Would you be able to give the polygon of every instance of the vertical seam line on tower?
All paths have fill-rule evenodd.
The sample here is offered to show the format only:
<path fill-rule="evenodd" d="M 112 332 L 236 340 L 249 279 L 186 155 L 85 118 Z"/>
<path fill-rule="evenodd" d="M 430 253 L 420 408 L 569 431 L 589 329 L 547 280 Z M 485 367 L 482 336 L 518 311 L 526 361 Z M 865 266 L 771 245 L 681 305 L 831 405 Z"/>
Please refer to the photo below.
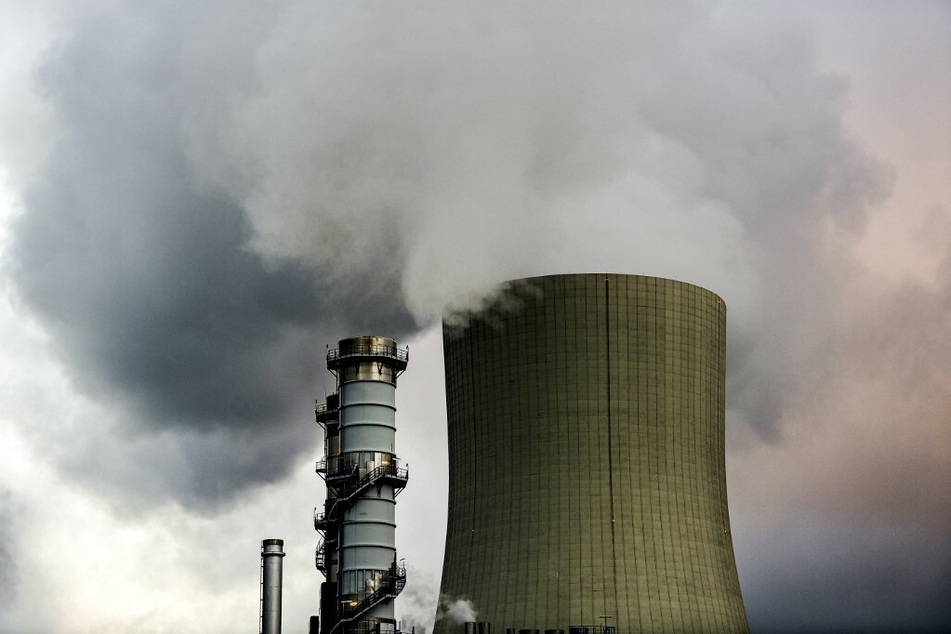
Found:
<path fill-rule="evenodd" d="M 609 293 L 609 278 L 606 273 L 604 281 L 605 299 L 606 366 L 607 382 L 607 420 L 608 444 L 609 505 L 611 518 L 610 533 L 611 537 L 614 598 L 614 604 L 613 611 L 616 612 L 619 604 L 618 599 L 617 554 L 616 550 L 614 484 L 613 479 L 613 449 L 612 408 L 611 399 L 612 395 L 611 382 L 612 377 L 611 372 L 610 308 Z"/>

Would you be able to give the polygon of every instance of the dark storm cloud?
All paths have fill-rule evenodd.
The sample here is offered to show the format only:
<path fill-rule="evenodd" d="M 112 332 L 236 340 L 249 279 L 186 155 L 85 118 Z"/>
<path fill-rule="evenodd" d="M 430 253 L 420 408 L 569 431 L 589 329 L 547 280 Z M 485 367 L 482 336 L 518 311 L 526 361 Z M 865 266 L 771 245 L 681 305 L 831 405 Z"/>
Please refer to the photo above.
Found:
<path fill-rule="evenodd" d="M 107 498 L 122 501 L 114 510 L 122 516 L 134 516 L 161 502 L 172 499 L 199 512 L 217 510 L 217 506 L 230 501 L 233 496 L 249 485 L 279 480 L 295 467 L 294 457 L 301 452 L 315 451 L 314 430 L 307 409 L 307 392 L 302 392 L 298 400 L 303 404 L 296 418 L 261 420 L 259 426 L 221 428 L 213 431 L 177 429 L 173 432 L 156 432 L 131 438 L 112 428 L 86 423 L 81 434 L 74 435 L 69 449 L 56 451 L 60 471 L 63 476 L 82 482 Z"/>
<path fill-rule="evenodd" d="M 782 415 L 815 351 L 822 349 L 837 282 L 822 270 L 828 232 L 857 233 L 871 205 L 882 200 L 889 187 L 889 172 L 852 142 L 842 123 L 848 87 L 843 79 L 818 73 L 809 31 L 788 16 L 771 17 L 726 5 L 683 2 L 664 7 L 611 5 L 608 11 L 580 11 L 568 4 L 550 3 L 543 12 L 494 5 L 490 11 L 430 7 L 347 9 L 331 15 L 313 5 L 291 4 L 256 60 L 259 81 L 233 110 L 233 120 L 203 147 L 226 148 L 233 164 L 208 176 L 232 187 L 246 171 L 259 176 L 246 204 L 262 252 L 325 266 L 329 254 L 322 246 L 336 235 L 346 235 L 357 253 L 374 252 L 375 227 L 389 218 L 405 246 L 398 276 L 406 303 L 421 322 L 438 314 L 446 299 L 506 278 L 576 270 L 625 270 L 679 277 L 711 287 L 725 296 L 731 312 L 731 406 L 746 428 L 774 441 L 780 440 Z M 343 279 L 353 254 L 329 268 Z"/>
<path fill-rule="evenodd" d="M 951 622 L 951 612 L 946 599 L 951 588 L 951 543 L 936 544 L 931 536 L 851 523 L 829 524 L 823 518 L 804 515 L 770 532 L 747 536 L 751 552 L 757 552 L 756 560 L 742 562 L 746 573 L 744 597 L 748 608 L 751 630 L 761 632 L 944 632 Z"/>
<path fill-rule="evenodd" d="M 738 565 L 752 625 L 765 632 L 803 631 L 938 632 L 951 628 L 951 610 L 947 601 L 951 587 L 951 469 L 951 417 L 951 269 L 947 258 L 934 285 L 887 285 L 856 270 L 829 273 L 845 280 L 829 314 L 838 322 L 821 337 L 822 349 L 808 351 L 811 372 L 802 378 L 783 415 L 784 444 L 762 451 L 734 452 L 731 508 Z"/>
<path fill-rule="evenodd" d="M 191 502 L 225 499 L 251 482 L 278 478 L 293 464 L 292 456 L 312 445 L 313 432 L 306 425 L 307 399 L 316 389 L 323 343 L 369 328 L 400 334 L 411 324 L 383 262 L 400 258 L 398 245 L 383 242 L 381 252 L 367 256 L 376 280 L 366 283 L 358 270 L 349 286 L 331 286 L 317 267 L 271 260 L 266 262 L 249 248 L 250 228 L 240 203 L 231 194 L 199 182 L 190 169 L 183 145 L 183 108 L 176 85 L 186 60 L 177 55 L 188 23 L 182 16 L 171 19 L 144 11 L 155 22 L 142 29 L 123 14 L 85 16 L 65 46 L 54 53 L 42 71 L 41 82 L 59 120 L 58 138 L 42 179 L 24 196 L 27 212 L 16 222 L 11 266 L 22 297 L 50 326 L 57 354 L 66 362 L 74 382 L 88 393 L 127 412 L 121 429 L 148 434 L 175 428 L 206 434 L 232 429 L 242 443 L 223 442 L 218 435 L 182 436 L 175 451 L 161 443 L 140 453 L 140 476 L 120 467 L 126 459 L 122 445 L 108 455 L 88 445 L 89 433 L 57 440 L 66 444 L 64 461 L 81 477 L 119 488 L 139 482 L 159 498 L 171 492 Z M 249 430 L 276 435 L 280 447 L 265 438 L 255 446 Z M 280 430 L 297 416 L 294 434 Z M 224 448 L 218 454 L 204 443 Z"/>
<path fill-rule="evenodd" d="M 887 288 L 849 254 L 871 211 L 889 192 L 891 173 L 852 141 L 844 126 L 848 81 L 818 72 L 810 30 L 783 12 L 709 2 L 599 4 L 594 9 L 570 3 L 421 5 L 151 1 L 61 3 L 63 31 L 46 58 L 36 83 L 51 113 L 50 155 L 26 193 L 6 261 L 23 300 L 41 319 L 74 384 L 100 404 L 27 431 L 70 481 L 81 482 L 134 514 L 166 500 L 211 511 L 250 486 L 279 479 L 317 445 L 309 405 L 328 382 L 320 359 L 325 343 L 365 331 L 403 337 L 434 318 L 448 298 L 504 279 L 548 273 L 612 270 L 677 277 L 717 291 L 729 304 L 729 425 L 747 494 L 732 497 L 738 560 L 753 624 L 770 631 L 872 623 L 869 613 L 895 625 L 948 623 L 938 602 L 947 592 L 949 358 L 949 286 Z M 810 510 L 818 527 L 756 522 L 779 507 Z M 742 462 L 762 438 L 770 443 L 763 463 Z"/>
<path fill-rule="evenodd" d="M 246 428 L 283 422 L 315 381 L 315 346 L 340 334 L 371 329 L 399 336 L 438 314 L 447 298 L 507 278 L 569 270 L 624 270 L 680 277 L 719 291 L 731 308 L 731 406 L 746 428 L 778 441 L 783 414 L 826 330 L 821 327 L 837 289 L 820 262 L 826 231 L 854 232 L 886 186 L 880 168 L 849 140 L 842 123 L 844 83 L 817 72 L 807 30 L 778 18 L 750 22 L 746 12 L 710 3 L 628 6 L 582 12 L 570 4 L 494 8 L 278 3 L 261 12 L 240 5 L 130 2 L 119 11 L 80 10 L 63 46 L 51 52 L 41 82 L 58 123 L 56 144 L 41 182 L 26 198 L 27 212 L 15 228 L 14 261 L 20 293 L 46 321 L 75 381 L 89 393 L 125 404 L 138 430 Z M 815 345 L 800 345 L 808 332 Z"/>

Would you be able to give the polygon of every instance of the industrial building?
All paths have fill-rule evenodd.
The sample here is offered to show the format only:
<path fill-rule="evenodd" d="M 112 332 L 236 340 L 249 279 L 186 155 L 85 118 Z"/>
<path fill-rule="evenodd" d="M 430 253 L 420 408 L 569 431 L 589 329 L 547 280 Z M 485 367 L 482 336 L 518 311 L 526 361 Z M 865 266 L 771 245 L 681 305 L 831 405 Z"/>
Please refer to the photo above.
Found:
<path fill-rule="evenodd" d="M 735 565 L 727 503 L 724 452 L 726 305 L 714 292 L 680 281 L 633 275 L 577 274 L 538 277 L 508 282 L 495 289 L 489 307 L 477 313 L 454 314 L 444 324 L 449 451 L 449 511 L 441 590 L 444 600 L 468 599 L 482 620 L 496 629 L 566 630 L 580 633 L 689 632 L 745 632 L 748 628 Z M 464 626 L 438 614 L 434 634 L 462 634 Z"/>
<path fill-rule="evenodd" d="M 312 619 L 310 631 L 322 634 L 384 634 L 396 632 L 393 600 L 402 590 L 406 582 L 405 568 L 397 558 L 395 544 L 395 497 L 407 484 L 408 470 L 401 466 L 395 452 L 395 394 L 397 378 L 407 367 L 408 350 L 399 348 L 391 338 L 364 336 L 340 340 L 338 348 L 327 350 L 327 367 L 337 378 L 336 391 L 316 407 L 316 420 L 324 429 L 324 458 L 316 464 L 316 470 L 325 479 L 327 496 L 322 509 L 314 509 L 314 527 L 322 535 L 316 550 L 316 566 L 326 577 L 320 588 L 320 615 Z"/>

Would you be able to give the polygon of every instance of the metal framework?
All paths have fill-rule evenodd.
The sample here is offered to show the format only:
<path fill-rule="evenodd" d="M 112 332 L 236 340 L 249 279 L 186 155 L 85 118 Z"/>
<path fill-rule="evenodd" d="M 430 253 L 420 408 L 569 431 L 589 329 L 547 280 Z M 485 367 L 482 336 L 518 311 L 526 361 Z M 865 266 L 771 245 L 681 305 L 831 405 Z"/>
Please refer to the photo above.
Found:
<path fill-rule="evenodd" d="M 314 527 L 321 535 L 315 554 L 315 566 L 327 579 L 321 586 L 320 634 L 380 634 L 396 632 L 393 600 L 404 588 L 406 579 L 405 568 L 395 556 L 395 498 L 406 485 L 409 474 L 395 454 L 395 391 L 397 378 L 407 367 L 409 350 L 397 348 L 393 339 L 365 336 L 341 340 L 338 348 L 327 350 L 327 367 L 337 378 L 337 391 L 315 407 L 315 419 L 324 431 L 325 456 L 316 463 L 316 471 L 326 482 L 327 496 L 322 510 L 314 509 Z"/>

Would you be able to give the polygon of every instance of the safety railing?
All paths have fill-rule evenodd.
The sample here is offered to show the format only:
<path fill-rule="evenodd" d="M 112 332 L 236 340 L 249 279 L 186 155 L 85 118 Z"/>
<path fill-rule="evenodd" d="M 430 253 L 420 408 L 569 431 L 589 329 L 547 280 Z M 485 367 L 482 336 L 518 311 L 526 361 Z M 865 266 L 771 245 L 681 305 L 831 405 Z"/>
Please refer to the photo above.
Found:
<path fill-rule="evenodd" d="M 337 509 L 342 504 L 347 503 L 356 495 L 373 485 L 381 481 L 388 481 L 395 486 L 400 488 L 405 487 L 408 480 L 408 467 L 400 467 L 395 464 L 378 466 L 341 492 L 332 502 L 323 515 L 328 521 L 334 517 Z M 315 527 L 317 522 L 315 514 Z"/>
<path fill-rule="evenodd" d="M 332 472 L 328 472 L 326 478 L 332 480 L 337 480 L 349 478 L 356 474 L 358 469 L 357 465 L 343 465 L 341 466 L 337 466 Z"/>
<path fill-rule="evenodd" d="M 316 531 L 325 531 L 332 527 L 334 522 L 333 518 L 327 513 L 317 511 L 317 507 L 314 508 L 314 526 Z"/>
<path fill-rule="evenodd" d="M 379 588 L 356 603 L 341 603 L 338 625 L 343 622 L 354 620 L 385 599 L 395 597 L 404 589 L 406 581 L 406 573 L 405 566 L 394 563 L 382 581 Z"/>
<path fill-rule="evenodd" d="M 327 350 L 327 360 L 328 364 L 347 357 L 362 356 L 381 357 L 394 359 L 402 363 L 408 363 L 408 349 L 402 349 L 391 346 L 375 344 L 356 344 L 347 347 L 343 353 L 339 348 L 332 348 Z"/>
<path fill-rule="evenodd" d="M 330 421 L 336 421 L 339 410 L 337 406 L 331 406 L 326 403 L 320 403 L 315 401 L 315 419 L 317 423 L 325 426 Z"/>
<path fill-rule="evenodd" d="M 330 460 L 325 458 L 316 462 L 315 471 L 325 479 L 336 480 L 345 479 L 353 476 L 357 471 L 357 465 L 347 465 L 339 466 L 342 461 L 338 459 Z"/>
<path fill-rule="evenodd" d="M 324 545 L 324 541 L 325 540 L 321 539 L 318 544 L 315 551 L 315 565 L 317 569 L 323 573 L 326 573 L 326 567 Z"/>

